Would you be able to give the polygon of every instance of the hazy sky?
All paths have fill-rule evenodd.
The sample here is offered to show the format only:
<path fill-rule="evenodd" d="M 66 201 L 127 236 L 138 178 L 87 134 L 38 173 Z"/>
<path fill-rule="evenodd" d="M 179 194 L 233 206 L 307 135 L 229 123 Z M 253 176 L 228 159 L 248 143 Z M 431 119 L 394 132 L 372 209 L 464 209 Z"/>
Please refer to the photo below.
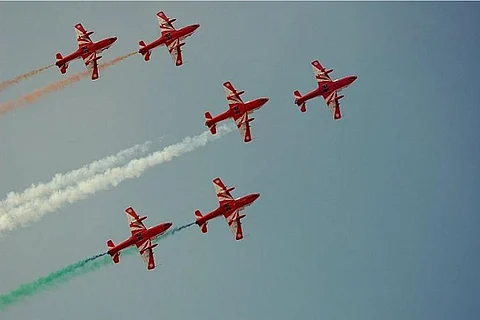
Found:
<path fill-rule="evenodd" d="M 147 140 L 164 139 L 153 144 L 154 150 L 205 131 L 203 112 L 220 113 L 228 108 L 221 83 L 230 80 L 247 100 L 267 95 L 271 101 L 254 115 L 252 144 L 244 144 L 238 131 L 110 189 L 46 215 L 42 220 L 11 232 L 0 240 L 0 292 L 5 292 L 76 261 L 106 250 L 105 241 L 112 238 L 117 243 L 130 235 L 123 209 L 133 206 L 149 226 L 169 220 L 179 225 L 193 221 L 196 208 L 206 213 L 218 205 L 211 180 L 219 175 L 228 186 L 235 186 L 234 197 L 260 191 L 261 198 L 244 212 L 248 215 L 242 221 L 247 238 L 236 243 L 223 217 L 211 222 L 206 236 L 195 225 L 161 242 L 154 250 L 158 268 L 148 273 L 139 254 L 122 257 L 119 265 L 109 265 L 2 312 L 0 319 L 194 319 L 198 320 L 277 319 L 400 319 L 476 319 L 480 311 L 478 266 L 480 245 L 478 233 L 479 160 L 478 97 L 480 7 L 478 3 L 317 3 L 123 2 L 102 3 L 98 2 L 0 3 L 0 82 L 53 62 L 56 53 L 68 54 L 76 48 L 74 25 L 79 22 L 93 32 L 94 41 L 115 35 L 119 39 L 103 56 L 101 63 L 137 49 L 138 40 L 153 41 L 160 35 L 155 14 L 161 10 L 176 20 L 175 27 L 198 23 L 202 26 L 183 46 L 185 65 L 177 69 L 165 48 L 156 48 L 148 64 L 138 55 L 102 72 L 99 81 L 86 80 L 0 117 L 0 194 L 22 190 L 37 182 L 50 180 L 55 173 L 68 171 Z M 331 77 L 358 76 L 341 101 L 343 118 L 334 122 L 322 99 L 310 100 L 303 115 L 293 103 L 293 90 L 305 93 L 316 86 L 310 62 L 315 59 L 334 71 Z M 55 67 L 0 94 L 2 103 L 64 77 Z M 82 61 L 71 62 L 67 75 L 86 69 Z"/>

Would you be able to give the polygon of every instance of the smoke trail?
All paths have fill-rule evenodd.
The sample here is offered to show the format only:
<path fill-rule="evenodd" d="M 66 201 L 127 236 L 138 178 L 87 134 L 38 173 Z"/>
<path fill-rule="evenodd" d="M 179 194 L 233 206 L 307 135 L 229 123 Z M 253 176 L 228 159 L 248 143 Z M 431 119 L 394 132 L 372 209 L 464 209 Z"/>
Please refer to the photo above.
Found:
<path fill-rule="evenodd" d="M 5 311 L 9 307 L 17 304 L 28 298 L 50 289 L 56 288 L 59 285 L 67 282 L 82 275 L 98 270 L 102 267 L 112 263 L 111 257 L 106 254 L 108 253 L 102 253 L 67 266 L 44 277 L 41 277 L 29 283 L 23 284 L 7 293 L 0 295 L 0 310 Z M 178 228 L 175 228 L 171 231 L 167 232 L 152 242 L 155 243 L 173 234 L 194 224 L 195 223 L 191 223 Z M 121 252 L 122 256 L 130 255 L 137 251 L 135 247 L 131 247 Z"/>
<path fill-rule="evenodd" d="M 217 135 L 211 135 L 208 130 L 197 136 L 185 138 L 182 142 L 169 146 L 160 151 L 155 152 L 145 157 L 132 160 L 124 166 L 112 168 L 101 174 L 98 174 L 86 180 L 79 182 L 78 185 L 67 187 L 66 189 L 55 192 L 47 199 L 36 199 L 9 211 L 0 216 L 0 232 L 10 230 L 20 226 L 24 226 L 32 222 L 37 221 L 46 213 L 53 212 L 61 207 L 66 203 L 74 203 L 98 192 L 116 186 L 125 180 L 139 177 L 148 169 L 162 163 L 169 162 L 175 158 L 204 146 L 209 142 L 216 140 L 228 133 L 236 129 L 236 126 L 225 125 L 218 127 Z"/>
<path fill-rule="evenodd" d="M 49 93 L 60 90 L 68 86 L 78 82 L 82 79 L 91 74 L 91 70 L 85 70 L 87 71 L 80 72 L 69 77 L 56 82 L 50 84 L 42 88 L 38 89 L 19 98 L 15 100 L 0 104 L 0 116 L 8 112 L 17 108 L 36 101 L 40 98 Z M 137 53 L 136 51 L 119 57 L 105 63 L 99 65 L 99 69 L 105 69 L 116 64 Z"/>
<path fill-rule="evenodd" d="M 60 189 L 89 178 L 100 172 L 102 172 L 110 168 L 123 164 L 128 160 L 135 156 L 145 153 L 150 147 L 151 141 L 147 141 L 142 144 L 138 144 L 130 148 L 121 151 L 115 154 L 93 162 L 78 169 L 63 174 L 59 173 L 54 176 L 50 182 L 46 183 L 39 183 L 36 185 L 32 184 L 31 186 L 20 193 L 16 192 L 12 192 L 8 193 L 6 198 L 0 202 L 0 215 L 5 214 L 8 210 L 32 200 L 46 195 L 48 196 L 52 193 Z"/>
<path fill-rule="evenodd" d="M 197 222 L 192 222 L 192 223 L 185 225 L 181 227 L 172 229 L 171 233 L 169 230 L 170 233 L 164 235 L 166 236 L 175 234 L 175 233 L 191 226 L 195 224 Z"/>
<path fill-rule="evenodd" d="M 110 257 L 106 257 L 102 257 L 108 253 L 103 253 L 67 266 L 44 277 L 41 277 L 32 282 L 21 285 L 17 288 L 7 293 L 0 296 L 0 310 L 4 311 L 8 307 L 16 304 L 27 298 L 66 282 L 81 275 L 97 270 L 111 261 Z"/>
<path fill-rule="evenodd" d="M 0 92 L 15 84 L 17 84 L 21 82 L 50 68 L 54 66 L 56 64 L 50 64 L 52 65 L 45 66 L 43 67 L 18 76 L 13 79 L 4 81 L 0 83 Z"/>

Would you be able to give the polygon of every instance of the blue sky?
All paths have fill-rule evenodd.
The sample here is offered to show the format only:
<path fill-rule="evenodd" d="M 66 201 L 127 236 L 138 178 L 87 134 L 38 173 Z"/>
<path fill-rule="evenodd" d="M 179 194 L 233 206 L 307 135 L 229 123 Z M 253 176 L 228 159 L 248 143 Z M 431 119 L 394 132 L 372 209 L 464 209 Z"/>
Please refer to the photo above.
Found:
<path fill-rule="evenodd" d="M 193 221 L 195 209 L 207 212 L 218 206 L 211 180 L 220 175 L 226 184 L 235 186 L 234 197 L 257 191 L 263 196 L 247 210 L 243 225 L 248 237 L 237 243 L 222 218 L 210 223 L 208 235 L 202 235 L 196 225 L 162 242 L 155 249 L 158 268 L 148 273 L 140 256 L 125 256 L 119 265 L 114 264 L 40 295 L 2 314 L 2 319 L 166 318 L 172 319 L 475 319 L 480 309 L 478 302 L 478 206 L 479 112 L 477 99 L 480 7 L 477 3 L 397 3 L 253 2 L 36 3 L 1 3 L 0 8 L 0 65 L 2 81 L 52 62 L 56 52 L 68 53 L 76 48 L 74 26 L 78 21 L 94 32 L 93 40 L 117 35 L 118 40 L 103 56 L 105 61 L 137 49 L 138 40 L 152 41 L 160 35 L 155 14 L 161 10 L 177 20 L 176 27 L 200 22 L 201 27 L 183 46 L 186 65 L 177 69 L 164 47 L 155 50 L 148 64 L 138 55 L 102 72 L 98 82 L 86 80 L 0 117 L 0 194 L 23 190 L 33 183 L 49 180 L 55 173 L 68 171 L 144 141 L 164 137 L 157 149 L 204 131 L 203 112 L 220 113 L 227 108 L 222 83 L 229 80 L 249 99 L 266 96 L 271 99 L 256 115 L 251 129 L 256 140 L 246 146 L 237 132 L 164 165 L 153 168 L 144 175 L 47 215 L 40 222 L 15 230 L 0 240 L 0 292 L 5 292 L 80 259 L 105 251 L 105 241 L 111 238 L 118 243 L 129 235 L 123 210 L 130 205 L 147 218 L 147 226 L 169 220 L 179 225 Z M 359 79 L 346 90 L 342 105 L 343 119 L 335 122 L 321 99 L 311 100 L 304 115 L 293 105 L 293 90 L 308 91 L 316 86 L 310 62 L 315 59 L 333 70 L 333 78 L 356 74 Z M 1 94 L 0 101 L 5 102 L 63 77 L 53 68 Z M 68 74 L 85 70 L 82 61 L 71 63 Z"/>

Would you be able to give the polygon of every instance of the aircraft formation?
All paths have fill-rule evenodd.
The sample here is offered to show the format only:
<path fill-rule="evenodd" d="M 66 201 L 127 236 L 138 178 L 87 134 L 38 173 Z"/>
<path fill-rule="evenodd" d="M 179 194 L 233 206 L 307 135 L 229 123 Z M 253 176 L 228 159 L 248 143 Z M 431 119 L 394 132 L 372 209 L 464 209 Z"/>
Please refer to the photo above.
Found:
<path fill-rule="evenodd" d="M 236 242 L 244 238 L 241 220 L 246 217 L 242 212 L 260 197 L 260 193 L 252 193 L 235 199 L 231 193 L 236 187 L 227 187 L 219 176 L 212 180 L 219 207 L 203 215 L 199 209 L 194 212 L 195 222 L 202 233 L 207 233 L 207 225 L 210 220 L 223 216 L 232 232 Z M 159 245 L 152 243 L 155 239 L 164 234 L 172 227 L 173 222 L 166 222 L 147 228 L 143 222 L 147 217 L 138 215 L 133 207 L 127 207 L 125 211 L 131 236 L 116 245 L 111 239 L 107 241 L 108 252 L 114 263 L 119 263 L 121 251 L 132 246 L 136 246 L 149 271 L 155 268 L 155 260 L 153 256 L 153 248 Z M 270 100 L 266 96 L 245 102 L 241 97 L 246 91 L 238 91 L 230 81 L 225 81 L 223 85 L 228 105 L 228 109 L 214 116 L 207 110 L 204 115 L 204 124 L 212 135 L 216 135 L 216 126 L 221 122 L 232 119 L 240 132 L 244 143 L 248 143 L 252 140 L 252 136 L 250 123 L 255 119 L 250 115 L 262 107 Z M 334 80 L 329 75 L 334 69 L 325 69 L 317 59 L 311 62 L 317 87 L 303 96 L 298 90 L 293 91 L 294 102 L 302 113 L 306 112 L 306 102 L 317 97 L 322 97 L 334 120 L 341 119 L 340 101 L 344 96 L 338 94 L 358 78 L 353 75 Z M 183 65 L 183 59 L 182 48 L 185 44 L 184 40 L 194 34 L 201 25 L 193 24 L 177 29 L 172 24 L 177 20 L 169 17 L 161 10 L 156 14 L 160 31 L 160 37 L 148 44 L 140 39 L 138 51 L 146 62 L 150 61 L 153 49 L 158 47 L 165 46 L 177 67 Z M 56 54 L 56 65 L 62 74 L 66 74 L 69 65 L 73 60 L 81 59 L 91 74 L 91 79 L 96 81 L 99 77 L 98 60 L 102 58 L 101 54 L 116 42 L 117 37 L 111 37 L 95 42 L 89 37 L 95 32 L 86 30 L 80 22 L 74 26 L 78 47 L 75 51 L 65 56 L 60 53 Z"/>

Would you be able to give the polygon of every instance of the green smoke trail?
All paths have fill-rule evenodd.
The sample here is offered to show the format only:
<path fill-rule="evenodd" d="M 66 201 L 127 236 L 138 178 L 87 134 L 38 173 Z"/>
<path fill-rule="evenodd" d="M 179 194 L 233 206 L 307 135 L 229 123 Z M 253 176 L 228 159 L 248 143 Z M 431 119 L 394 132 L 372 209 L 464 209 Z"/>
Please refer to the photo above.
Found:
<path fill-rule="evenodd" d="M 55 288 L 59 285 L 67 282 L 75 278 L 97 270 L 104 266 L 112 263 L 111 257 L 105 252 L 67 266 L 44 277 L 41 277 L 29 283 L 23 284 L 7 293 L 0 296 L 0 311 L 4 311 L 7 307 L 15 305 L 29 297 L 36 295 L 44 291 Z M 174 228 L 165 233 L 154 241 L 154 243 L 159 241 L 196 223 L 195 222 L 176 228 Z M 121 256 L 129 255 L 137 251 L 135 246 L 133 246 L 121 252 Z"/>

